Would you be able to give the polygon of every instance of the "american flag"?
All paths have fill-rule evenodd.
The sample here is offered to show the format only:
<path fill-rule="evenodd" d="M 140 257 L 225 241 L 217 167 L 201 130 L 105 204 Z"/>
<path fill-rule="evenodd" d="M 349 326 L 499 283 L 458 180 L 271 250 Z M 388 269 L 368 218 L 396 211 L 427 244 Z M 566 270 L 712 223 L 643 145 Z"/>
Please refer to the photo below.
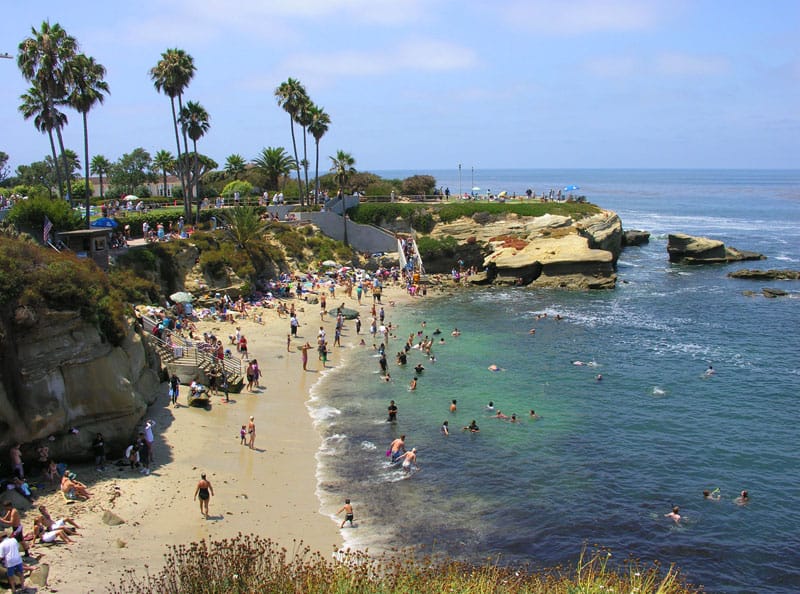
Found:
<path fill-rule="evenodd" d="M 43 236 L 43 241 L 46 245 L 49 235 L 53 227 L 53 225 L 46 215 L 44 219 Z"/>

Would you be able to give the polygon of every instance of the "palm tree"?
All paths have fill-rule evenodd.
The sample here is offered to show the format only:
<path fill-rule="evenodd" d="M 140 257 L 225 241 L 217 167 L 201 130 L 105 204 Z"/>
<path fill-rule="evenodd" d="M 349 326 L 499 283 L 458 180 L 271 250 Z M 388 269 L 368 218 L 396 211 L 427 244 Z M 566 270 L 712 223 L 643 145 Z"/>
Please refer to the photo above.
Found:
<path fill-rule="evenodd" d="M 88 229 L 90 221 L 89 159 L 88 124 L 88 113 L 96 104 L 104 101 L 104 93 L 109 93 L 109 85 L 103 80 L 106 70 L 102 65 L 95 62 L 94 58 L 79 54 L 66 66 L 72 70 L 71 77 L 73 82 L 70 94 L 68 99 L 69 105 L 82 114 L 84 137 L 85 181 L 85 200 L 86 224 Z"/>
<path fill-rule="evenodd" d="M 104 198 L 103 183 L 103 176 L 108 173 L 111 167 L 110 161 L 102 155 L 95 155 L 91 161 L 91 172 L 99 177 L 100 191 L 100 196 L 102 200 Z"/>
<path fill-rule="evenodd" d="M 167 150 L 160 150 L 155 155 L 151 164 L 153 169 L 161 172 L 163 181 L 163 195 L 166 199 L 168 195 L 167 190 L 167 175 L 175 170 L 176 164 L 175 159 L 171 153 Z"/>
<path fill-rule="evenodd" d="M 47 105 L 47 112 L 52 112 L 55 105 L 66 99 L 71 81 L 71 71 L 67 66 L 75 56 L 78 47 L 75 38 L 71 36 L 57 23 L 51 26 L 49 21 L 44 21 L 38 31 L 31 27 L 32 36 L 23 40 L 19 45 L 17 64 L 24 78 L 37 88 Z M 65 160 L 63 139 L 61 131 L 68 121 L 65 117 L 53 119 L 54 127 L 62 156 Z M 67 192 L 71 201 L 71 181 L 67 178 Z M 63 166 L 66 170 L 66 161 Z"/>
<path fill-rule="evenodd" d="M 334 172 L 337 181 L 341 201 L 344 232 L 344 244 L 348 245 L 347 232 L 346 217 L 345 198 L 344 189 L 350 176 L 356 173 L 355 164 L 355 159 L 348 153 L 338 149 L 335 157 L 331 156 L 332 166 L 330 171 Z"/>
<path fill-rule="evenodd" d="M 58 164 L 58 158 L 53 133 L 59 121 L 66 122 L 66 116 L 55 108 L 43 95 L 38 87 L 34 86 L 30 88 L 28 92 L 20 96 L 22 103 L 18 108 L 26 121 L 33 117 L 35 127 L 43 133 L 47 133 L 49 138 L 55 170 L 59 196 L 63 198 L 63 194 L 61 170 Z"/>
<path fill-rule="evenodd" d="M 331 121 L 329 116 L 322 107 L 315 105 L 311 105 L 308 110 L 310 116 L 311 122 L 308 127 L 308 132 L 315 138 L 315 194 L 315 203 L 319 203 L 319 144 L 321 139 L 328 130 Z"/>
<path fill-rule="evenodd" d="M 193 101 L 188 101 L 185 106 L 181 109 L 179 118 L 184 135 L 188 135 L 193 141 L 193 162 L 192 175 L 190 179 L 189 188 L 191 195 L 192 185 L 196 188 L 198 181 L 198 156 L 196 142 L 210 129 L 209 116 L 204 107 L 198 103 Z M 197 219 L 199 222 L 200 200 L 198 192 L 197 211 Z"/>
<path fill-rule="evenodd" d="M 237 247 L 244 249 L 250 254 L 250 247 L 255 243 L 263 239 L 264 233 L 269 224 L 262 221 L 256 209 L 252 207 L 238 206 L 226 210 L 223 216 L 228 236 L 233 240 Z"/>
<path fill-rule="evenodd" d="M 236 180 L 238 180 L 240 175 L 245 172 L 246 163 L 244 158 L 239 154 L 232 154 L 227 157 L 225 167 L 224 169 L 226 173 L 231 176 Z"/>
<path fill-rule="evenodd" d="M 297 173 L 300 202 L 302 206 L 304 204 L 303 193 L 300 171 L 300 164 L 298 156 L 294 127 L 297 117 L 302 105 L 308 100 L 308 96 L 304 87 L 297 79 L 289 78 L 274 91 L 280 107 L 289 114 L 294 155 L 294 163 Z"/>
<path fill-rule="evenodd" d="M 191 197 L 187 191 L 187 187 L 178 128 L 178 119 L 175 100 L 178 100 L 179 109 L 182 109 L 182 98 L 183 92 L 193 77 L 196 69 L 193 62 L 193 58 L 183 50 L 175 48 L 167 50 L 161 55 L 161 59 L 155 67 L 150 70 L 150 75 L 156 89 L 170 97 L 177 150 L 178 173 L 180 177 L 183 194 L 186 220 L 190 220 L 191 212 Z M 186 139 L 184 135 L 184 145 L 187 145 Z"/>
<path fill-rule="evenodd" d="M 263 149 L 259 155 L 252 162 L 254 168 L 267 178 L 267 182 L 269 189 L 278 190 L 280 186 L 280 178 L 289 174 L 296 164 L 290 155 L 288 155 L 283 147 L 268 147 Z"/>

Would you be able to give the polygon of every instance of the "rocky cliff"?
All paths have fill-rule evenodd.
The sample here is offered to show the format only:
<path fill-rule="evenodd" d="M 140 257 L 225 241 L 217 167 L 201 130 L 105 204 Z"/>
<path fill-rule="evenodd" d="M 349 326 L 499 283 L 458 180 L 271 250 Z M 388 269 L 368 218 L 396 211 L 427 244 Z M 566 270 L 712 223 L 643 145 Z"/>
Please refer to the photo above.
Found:
<path fill-rule="evenodd" d="M 33 460 L 35 447 L 42 443 L 49 446 L 51 456 L 60 461 L 91 457 L 90 444 L 96 432 L 102 432 L 111 451 L 120 451 L 127 443 L 144 414 L 147 406 L 155 400 L 159 389 L 158 362 L 148 357 L 139 335 L 130 329 L 122 344 L 116 347 L 103 340 L 96 327 L 83 320 L 78 312 L 27 309 L 19 307 L 7 325 L 2 352 L 4 360 L 0 374 L 0 448 L 7 448 L 15 442 L 23 443 L 24 460 Z"/>
<path fill-rule="evenodd" d="M 478 284 L 491 283 L 563 288 L 580 290 L 614 288 L 616 281 L 615 265 L 621 249 L 622 227 L 619 217 L 611 211 L 603 211 L 576 221 L 570 217 L 550 214 L 538 217 L 524 217 L 512 213 L 502 218 L 493 218 L 484 222 L 463 218 L 451 223 L 436 225 L 432 234 L 436 237 L 452 236 L 460 242 L 480 243 L 485 246 L 482 267 L 487 271 L 469 280 Z"/>

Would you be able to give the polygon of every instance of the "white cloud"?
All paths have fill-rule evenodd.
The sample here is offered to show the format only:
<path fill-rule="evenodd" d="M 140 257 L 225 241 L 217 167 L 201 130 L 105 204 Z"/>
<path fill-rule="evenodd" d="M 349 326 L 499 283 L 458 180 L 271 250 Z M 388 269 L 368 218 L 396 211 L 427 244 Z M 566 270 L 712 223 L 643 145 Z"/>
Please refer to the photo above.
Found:
<path fill-rule="evenodd" d="M 465 69 L 476 65 L 478 60 L 473 49 L 446 42 L 427 39 L 410 39 L 393 45 L 390 49 L 376 50 L 353 50 L 315 54 L 296 54 L 287 58 L 279 68 L 282 71 L 292 72 L 301 78 L 321 81 L 344 77 L 375 76 L 398 71 L 436 72 Z"/>
<path fill-rule="evenodd" d="M 584 65 L 584 70 L 591 75 L 600 78 L 628 78 L 634 76 L 639 69 L 639 62 L 633 56 L 609 56 L 589 59 Z"/>
<path fill-rule="evenodd" d="M 584 71 L 593 76 L 604 79 L 626 79 L 645 76 L 654 76 L 676 78 L 687 78 L 717 76 L 726 74 L 730 69 L 730 64 L 726 59 L 714 56 L 705 56 L 677 53 L 662 53 L 655 56 L 635 56 L 631 55 L 611 56 L 603 56 L 592 58 L 583 63 L 582 67 Z"/>
<path fill-rule="evenodd" d="M 650 29 L 659 23 L 672 12 L 672 6 L 660 0 L 649 1 L 641 0 L 563 0 L 559 2 L 550 0 L 513 0 L 505 12 L 506 19 L 514 27 L 552 36 L 576 36 L 589 33 L 638 31 Z"/>

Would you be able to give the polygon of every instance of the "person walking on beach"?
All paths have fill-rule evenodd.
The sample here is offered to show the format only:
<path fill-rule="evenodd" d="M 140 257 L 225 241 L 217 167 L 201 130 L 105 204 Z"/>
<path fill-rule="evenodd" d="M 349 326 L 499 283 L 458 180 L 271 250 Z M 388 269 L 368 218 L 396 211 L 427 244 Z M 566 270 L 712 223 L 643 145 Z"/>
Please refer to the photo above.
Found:
<path fill-rule="evenodd" d="M 179 393 L 180 380 L 176 374 L 173 374 L 170 379 L 170 390 L 171 402 L 173 407 L 177 407 L 177 404 Z"/>
<path fill-rule="evenodd" d="M 206 477 L 206 473 L 203 473 L 200 480 L 197 484 L 196 490 L 194 496 L 194 500 L 200 499 L 200 509 L 201 513 L 207 520 L 209 511 L 209 504 L 210 496 L 214 495 L 213 487 Z"/>
<path fill-rule="evenodd" d="M 256 429 L 254 421 L 254 416 L 250 416 L 249 421 L 247 427 L 247 431 L 249 438 L 248 445 L 250 449 L 254 449 L 254 443 L 256 435 Z"/>
<path fill-rule="evenodd" d="M 0 558 L 2 558 L 3 564 L 6 569 L 9 584 L 12 592 L 17 592 L 15 575 L 19 575 L 20 585 L 20 591 L 28 591 L 24 586 L 24 573 L 23 562 L 19 552 L 17 540 L 10 534 L 6 531 L 4 531 L 2 543 L 0 543 Z"/>
<path fill-rule="evenodd" d="M 352 506 L 349 497 L 345 502 L 344 506 L 337 512 L 337 515 L 344 511 L 345 513 L 345 519 L 341 522 L 340 528 L 343 528 L 346 522 L 350 521 L 350 526 L 353 527 L 354 514 Z"/>

